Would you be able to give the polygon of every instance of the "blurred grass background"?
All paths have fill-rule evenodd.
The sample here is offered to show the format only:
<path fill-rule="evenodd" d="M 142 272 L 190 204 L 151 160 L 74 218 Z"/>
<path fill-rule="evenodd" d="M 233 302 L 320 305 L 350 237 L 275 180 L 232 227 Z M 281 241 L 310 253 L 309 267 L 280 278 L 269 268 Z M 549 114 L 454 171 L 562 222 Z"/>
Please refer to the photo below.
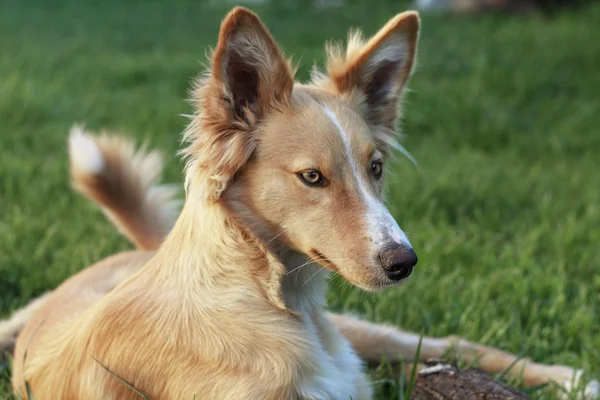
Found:
<path fill-rule="evenodd" d="M 401 157 L 388 175 L 390 208 L 410 237 L 421 260 L 409 283 L 374 296 L 334 281 L 329 299 L 333 309 L 355 311 L 374 321 L 386 322 L 429 335 L 456 334 L 547 363 L 559 363 L 585 369 L 591 375 L 600 376 L 600 287 L 598 245 L 600 241 L 600 55 L 600 4 L 596 2 L 578 10 L 562 12 L 551 17 L 492 15 L 460 16 L 424 13 L 418 65 L 405 100 L 404 145 L 418 160 L 420 170 Z M 215 44 L 219 23 L 230 4 L 203 1 L 61 0 L 1 0 L 0 11 L 0 310 L 4 315 L 98 259 L 130 247 L 92 206 L 71 192 L 67 177 L 66 136 L 71 123 L 82 122 L 92 129 L 103 128 L 125 132 L 164 150 L 169 160 L 166 180 L 181 182 L 182 165 L 175 155 L 186 119 L 178 115 L 192 112 L 185 100 L 190 80 L 201 71 L 207 46 Z M 349 27 L 356 26 L 371 35 L 391 16 L 411 6 L 407 1 L 346 0 L 341 7 L 315 8 L 302 1 L 280 1 L 254 6 L 285 50 L 303 63 L 298 76 L 304 81 L 313 62 L 322 63 L 324 40 L 343 40 Z M 379 385 L 380 398 L 394 398 L 389 385 Z M 395 375 L 380 369 L 373 375 L 394 381 Z M 535 398 L 548 398 L 546 392 L 534 391 Z"/>

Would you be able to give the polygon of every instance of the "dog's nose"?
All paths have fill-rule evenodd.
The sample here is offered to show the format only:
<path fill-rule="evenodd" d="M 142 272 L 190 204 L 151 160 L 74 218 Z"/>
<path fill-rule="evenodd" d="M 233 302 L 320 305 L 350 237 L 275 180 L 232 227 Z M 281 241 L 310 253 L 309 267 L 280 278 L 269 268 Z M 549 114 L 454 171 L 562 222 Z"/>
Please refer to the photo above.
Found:
<path fill-rule="evenodd" d="M 401 245 L 389 245 L 380 252 L 380 257 L 381 263 L 388 277 L 393 280 L 401 280 L 410 276 L 413 271 L 414 266 L 417 264 L 418 260 L 417 256 L 412 249 Z"/>

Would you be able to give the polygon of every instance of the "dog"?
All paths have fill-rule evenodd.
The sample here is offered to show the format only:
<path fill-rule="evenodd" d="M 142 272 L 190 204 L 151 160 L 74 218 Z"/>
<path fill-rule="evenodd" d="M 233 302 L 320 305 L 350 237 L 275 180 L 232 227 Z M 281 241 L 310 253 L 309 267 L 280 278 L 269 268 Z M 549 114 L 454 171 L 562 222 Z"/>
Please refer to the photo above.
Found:
<path fill-rule="evenodd" d="M 417 12 L 404 12 L 394 17 L 368 42 L 357 32 L 351 33 L 345 53 L 341 46 L 329 45 L 326 73 L 315 71 L 310 84 L 294 83 L 294 70 L 256 14 L 238 6 L 224 18 L 208 73 L 199 79 L 193 91 L 196 112 L 184 134 L 186 200 L 179 215 L 174 189 L 158 184 L 162 166 L 160 153 L 136 149 L 132 142 L 115 135 L 93 135 L 76 126 L 70 134 L 69 147 L 73 187 L 97 205 L 138 250 L 117 254 L 85 269 L 0 324 L 0 346 L 10 348 L 16 335 L 12 380 L 13 390 L 26 399 L 137 399 L 141 394 L 153 399 L 370 399 L 373 394 L 362 363 L 415 357 L 419 335 L 325 311 L 326 279 L 330 271 L 366 290 L 381 290 L 407 280 L 418 261 L 410 242 L 381 200 L 385 163 L 397 146 L 398 103 L 414 66 L 420 23 Z M 571 388 L 581 380 L 581 372 L 568 367 L 543 365 L 456 337 L 424 338 L 418 361 L 449 355 L 473 362 L 489 373 L 507 371 L 532 386 L 552 381 Z M 585 390 L 596 396 L 600 390 L 594 381 Z"/>

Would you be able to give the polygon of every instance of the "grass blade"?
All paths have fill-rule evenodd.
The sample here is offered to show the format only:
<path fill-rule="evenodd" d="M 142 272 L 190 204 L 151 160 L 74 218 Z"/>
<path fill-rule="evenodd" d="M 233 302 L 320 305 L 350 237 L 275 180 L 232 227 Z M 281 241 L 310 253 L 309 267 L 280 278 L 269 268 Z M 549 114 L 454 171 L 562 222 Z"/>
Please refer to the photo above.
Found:
<path fill-rule="evenodd" d="M 419 340 L 417 347 L 413 365 L 412 367 L 410 379 L 407 385 L 406 393 L 405 398 L 409 400 L 416 380 L 417 369 L 418 367 L 421 348 L 423 338 L 423 334 L 421 334 Z"/>
<path fill-rule="evenodd" d="M 34 398 L 29 382 L 25 381 L 25 384 L 27 396 L 28 400 L 34 400 Z"/>
<path fill-rule="evenodd" d="M 133 391 L 145 400 L 149 400 L 149 398 L 143 393 L 137 389 L 132 385 L 128 382 L 119 376 L 114 373 L 104 365 L 98 360 L 96 358 L 92 357 L 101 367 L 109 373 L 116 378 L 122 383 Z"/>
<path fill-rule="evenodd" d="M 522 355 L 518 355 L 513 362 L 506 368 L 495 378 L 498 380 L 504 380 L 504 379 L 506 376 L 513 368 L 517 363 L 523 359 L 523 357 Z"/>

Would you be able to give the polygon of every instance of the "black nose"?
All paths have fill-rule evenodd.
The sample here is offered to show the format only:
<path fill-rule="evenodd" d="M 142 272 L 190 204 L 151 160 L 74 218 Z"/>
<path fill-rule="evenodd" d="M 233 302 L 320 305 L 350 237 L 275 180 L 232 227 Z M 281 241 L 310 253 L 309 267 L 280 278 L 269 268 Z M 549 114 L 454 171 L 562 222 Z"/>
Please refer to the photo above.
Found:
<path fill-rule="evenodd" d="M 409 277 L 413 271 L 414 266 L 417 264 L 418 260 L 417 256 L 413 250 L 404 246 L 397 244 L 386 246 L 380 253 L 380 257 L 381 263 L 388 277 L 393 280 L 400 280 Z"/>

